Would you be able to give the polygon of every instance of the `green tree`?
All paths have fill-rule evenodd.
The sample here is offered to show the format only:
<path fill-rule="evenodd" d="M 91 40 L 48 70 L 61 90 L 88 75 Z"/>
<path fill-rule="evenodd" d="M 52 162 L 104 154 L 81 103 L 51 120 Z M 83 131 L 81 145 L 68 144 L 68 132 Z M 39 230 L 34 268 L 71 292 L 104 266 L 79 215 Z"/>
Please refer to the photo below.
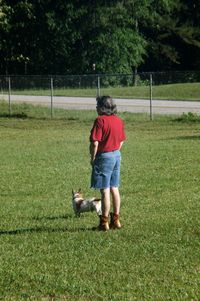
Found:
<path fill-rule="evenodd" d="M 10 7 L 6 5 L 4 1 L 2 0 L 0 0 L 0 37 L 1 35 L 0 44 L 0 58 L 1 56 L 0 65 L 0 69 L 3 70 L 7 71 L 8 59 L 8 54 L 7 39 L 6 39 L 8 32 L 9 34 L 10 26 Z"/>
<path fill-rule="evenodd" d="M 179 63 L 181 69 L 192 69 L 200 70 L 200 54 L 199 56 L 200 50 L 200 2 L 196 0 L 182 0 L 179 5 L 177 14 L 179 23 L 175 29 L 175 41 L 179 54 Z"/>
<path fill-rule="evenodd" d="M 146 69 L 157 70 L 178 69 L 182 69 L 186 68 L 188 60 L 188 55 L 191 50 L 199 52 L 199 34 L 200 30 L 199 25 L 199 5 L 197 1 L 188 1 L 184 0 L 174 1 L 168 1 L 160 0 L 158 1 L 152 1 L 151 5 L 153 9 L 152 14 L 149 14 L 147 18 L 141 23 L 142 30 L 148 42 L 147 52 L 148 56 L 143 67 Z M 199 68 L 192 65 L 190 60 L 189 66 L 193 66 L 192 69 Z"/>
<path fill-rule="evenodd" d="M 76 25 L 77 30 L 79 33 L 74 45 L 73 53 L 75 53 L 74 60 L 74 67 L 79 59 L 80 65 L 78 69 L 82 72 L 92 72 L 92 66 L 95 62 L 96 68 L 96 72 L 115 72 L 119 73 L 132 72 L 133 68 L 140 65 L 144 61 L 146 40 L 138 33 L 136 26 L 136 15 L 131 3 L 134 1 L 91 1 L 90 6 L 87 1 L 83 1 L 82 5 L 79 9 L 82 13 L 81 17 Z"/>
<path fill-rule="evenodd" d="M 4 39 L 4 45 L 2 45 L 2 51 L 4 51 L 4 70 L 7 61 L 7 68 L 9 73 L 59 73 L 70 69 L 69 45 L 71 45 L 74 35 L 77 35 L 73 31 L 72 25 L 74 10 L 73 5 L 65 1 L 59 1 L 55 2 L 50 0 L 43 0 L 27 1 L 18 1 L 13 3 L 13 1 L 4 1 L 5 5 L 4 12 L 7 8 L 6 18 L 8 24 L 7 28 L 1 28 L 1 32 Z"/>
<path fill-rule="evenodd" d="M 200 67 L 199 50 L 200 44 L 199 35 L 200 5 L 198 0 L 125 0 L 87 0 L 56 0 L 22 0 L 18 1 L 6 0 L 0 0 L 0 30 L 1 72 L 16 73 L 60 74 L 73 73 L 131 73 L 138 68 L 142 70 L 161 70 L 190 67 L 195 69 Z M 193 57 L 188 61 L 188 55 L 192 51 Z M 93 67 L 95 63 L 95 71 Z"/>

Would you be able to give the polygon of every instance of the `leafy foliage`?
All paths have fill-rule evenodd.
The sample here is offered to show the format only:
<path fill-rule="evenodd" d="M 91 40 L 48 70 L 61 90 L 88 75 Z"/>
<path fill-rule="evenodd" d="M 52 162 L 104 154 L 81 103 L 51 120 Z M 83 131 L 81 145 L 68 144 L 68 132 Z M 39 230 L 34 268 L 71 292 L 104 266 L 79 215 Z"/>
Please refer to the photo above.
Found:
<path fill-rule="evenodd" d="M 1 73 L 33 73 L 45 74 L 50 73 L 59 74 L 72 73 L 76 74 L 85 73 L 130 73 L 137 69 L 146 70 L 181 69 L 199 69 L 200 61 L 198 52 L 200 45 L 199 35 L 200 5 L 196 0 L 179 0 L 175 2 L 171 0 L 136 0 L 98 1 L 94 0 L 86 1 L 60 0 L 56 1 L 48 0 L 25 0 L 17 1 L 1 0 L 0 19 L 0 33 L 2 37 L 0 44 L 0 49 L 2 56 L 0 67 Z M 187 56 L 192 50 L 193 56 L 188 63 Z"/>
<path fill-rule="evenodd" d="M 190 112 L 187 113 L 183 113 L 180 117 L 179 116 L 176 120 L 180 122 L 181 122 L 189 123 L 200 122 L 200 116 L 198 114 Z"/>

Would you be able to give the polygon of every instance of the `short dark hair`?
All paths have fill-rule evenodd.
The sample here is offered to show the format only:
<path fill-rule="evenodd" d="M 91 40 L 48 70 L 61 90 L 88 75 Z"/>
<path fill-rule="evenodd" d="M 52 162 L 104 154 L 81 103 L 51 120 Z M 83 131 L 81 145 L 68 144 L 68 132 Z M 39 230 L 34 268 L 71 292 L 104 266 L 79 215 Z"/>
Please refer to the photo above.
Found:
<path fill-rule="evenodd" d="M 102 114 L 105 115 L 113 115 L 117 113 L 117 107 L 113 99 L 111 98 L 113 97 L 107 96 L 98 96 L 96 99 L 97 103 L 97 107 Z"/>

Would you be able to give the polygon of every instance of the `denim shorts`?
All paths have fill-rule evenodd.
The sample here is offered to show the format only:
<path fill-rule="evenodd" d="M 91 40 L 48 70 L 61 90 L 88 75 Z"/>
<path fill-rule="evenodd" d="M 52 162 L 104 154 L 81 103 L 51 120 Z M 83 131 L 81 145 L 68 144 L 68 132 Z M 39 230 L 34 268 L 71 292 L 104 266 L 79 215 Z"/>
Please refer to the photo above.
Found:
<path fill-rule="evenodd" d="M 118 187 L 120 182 L 120 172 L 121 154 L 119 150 L 115 150 L 117 151 L 107 152 L 97 154 L 96 158 L 93 164 L 92 170 L 91 183 L 91 188 L 99 189 L 103 189 L 113 187 Z"/>

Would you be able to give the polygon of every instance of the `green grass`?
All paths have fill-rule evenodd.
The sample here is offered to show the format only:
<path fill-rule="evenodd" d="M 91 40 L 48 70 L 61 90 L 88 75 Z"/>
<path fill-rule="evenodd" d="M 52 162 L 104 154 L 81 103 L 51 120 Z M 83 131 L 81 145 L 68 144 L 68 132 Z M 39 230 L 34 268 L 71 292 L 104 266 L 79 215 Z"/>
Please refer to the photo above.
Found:
<path fill-rule="evenodd" d="M 200 226 L 199 220 L 200 208 L 200 190 L 199 186 L 200 170 L 200 122 L 191 118 L 158 117 L 152 122 L 148 121 L 148 116 L 125 113 L 121 115 L 126 125 L 127 140 L 122 150 L 121 191 L 122 200 L 121 221 L 124 226 L 121 231 L 95 232 L 90 229 L 98 223 L 95 213 L 87 213 L 80 218 L 75 218 L 71 205 L 71 189 L 81 187 L 86 196 L 99 195 L 98 191 L 89 190 L 91 169 L 89 164 L 88 145 L 88 136 L 96 112 L 84 111 L 57 111 L 57 119 L 50 120 L 44 108 L 36 108 L 27 106 L 24 114 L 13 114 L 12 118 L 7 119 L 4 104 L 0 104 L 1 113 L 0 124 L 0 241 L 0 300 L 12 301 L 29 300 L 53 301 L 78 300 L 82 301 L 95 300 L 129 301 L 136 300 L 199 300 L 200 270 L 199 242 Z M 40 110 L 40 118 L 37 117 Z"/>
<path fill-rule="evenodd" d="M 183 84 L 171 84 L 165 85 L 153 86 L 153 99 L 179 100 L 183 100 L 200 101 L 200 83 L 187 83 Z M 103 95 L 111 95 L 115 98 L 149 98 L 149 86 L 138 86 L 136 87 L 119 87 L 101 88 L 100 92 L 102 96 Z M 97 93 L 97 89 L 85 89 L 54 89 L 54 96 L 73 96 L 92 97 L 96 97 Z M 16 90 L 12 91 L 12 94 L 43 95 L 50 95 L 50 91 L 43 89 L 37 89 L 33 90 Z"/>

